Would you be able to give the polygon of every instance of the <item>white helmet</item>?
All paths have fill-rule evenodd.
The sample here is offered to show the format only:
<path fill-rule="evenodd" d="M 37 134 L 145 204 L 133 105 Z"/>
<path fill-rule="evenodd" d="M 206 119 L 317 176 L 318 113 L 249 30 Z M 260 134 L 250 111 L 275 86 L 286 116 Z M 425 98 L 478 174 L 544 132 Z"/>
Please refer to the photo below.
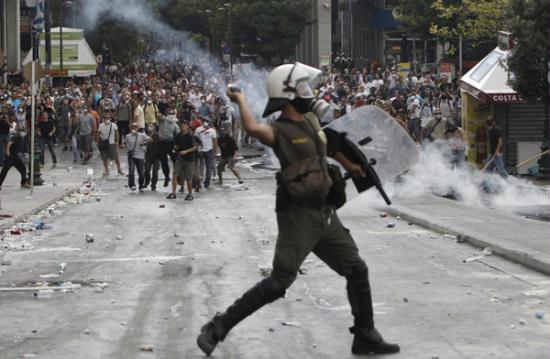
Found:
<path fill-rule="evenodd" d="M 277 67 L 268 75 L 266 88 L 269 99 L 262 117 L 265 117 L 281 109 L 284 104 L 297 98 L 308 99 L 313 99 L 314 95 L 312 89 L 316 87 L 320 80 L 322 72 L 315 68 L 297 62 L 293 64 L 285 64 Z"/>

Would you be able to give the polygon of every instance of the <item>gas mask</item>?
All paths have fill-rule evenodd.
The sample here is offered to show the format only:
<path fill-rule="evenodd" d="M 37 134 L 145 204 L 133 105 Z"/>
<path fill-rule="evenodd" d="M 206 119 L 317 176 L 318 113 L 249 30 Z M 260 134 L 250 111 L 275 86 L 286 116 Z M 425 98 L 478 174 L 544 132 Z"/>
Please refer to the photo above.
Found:
<path fill-rule="evenodd" d="M 296 63 L 282 65 L 274 69 L 269 75 L 267 81 L 267 91 L 269 100 L 264 112 L 263 116 L 266 117 L 282 108 L 286 103 L 290 102 L 297 111 L 303 114 L 310 112 L 314 112 L 317 116 L 322 117 L 330 106 L 322 100 L 315 100 L 315 96 L 312 90 L 319 82 L 322 72 L 315 68 L 296 62 Z"/>

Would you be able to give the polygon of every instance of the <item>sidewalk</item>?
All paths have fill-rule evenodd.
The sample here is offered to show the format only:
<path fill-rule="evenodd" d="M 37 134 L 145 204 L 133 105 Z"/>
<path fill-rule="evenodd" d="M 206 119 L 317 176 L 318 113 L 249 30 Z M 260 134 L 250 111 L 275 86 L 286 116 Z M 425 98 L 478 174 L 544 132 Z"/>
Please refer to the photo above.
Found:
<path fill-rule="evenodd" d="M 91 177 L 90 173 L 91 169 L 95 175 L 102 173 L 100 161 L 97 158 L 98 154 L 94 153 L 95 157 L 89 164 L 84 166 L 79 163 L 72 163 L 70 152 L 65 152 L 61 151 L 61 147 L 56 147 L 55 149 L 58 160 L 55 170 L 51 168 L 52 163 L 48 153 L 46 153 L 46 165 L 41 169 L 42 177 L 45 183 L 41 186 L 35 186 L 32 196 L 29 189 L 20 189 L 20 174 L 15 168 L 11 168 L 0 192 L 0 230 L 4 230 L 9 228 L 26 217 L 45 208 L 52 203 L 60 200 L 67 195 L 79 189 L 85 180 Z"/>
<path fill-rule="evenodd" d="M 480 248 L 491 247 L 492 253 L 544 274 L 550 275 L 550 228 L 549 223 L 531 219 L 505 212 L 488 209 L 469 207 L 455 201 L 433 196 L 428 196 L 412 199 L 395 199 L 394 204 L 383 209 L 389 213 L 402 219 L 444 234 L 460 235 L 465 242 Z"/>

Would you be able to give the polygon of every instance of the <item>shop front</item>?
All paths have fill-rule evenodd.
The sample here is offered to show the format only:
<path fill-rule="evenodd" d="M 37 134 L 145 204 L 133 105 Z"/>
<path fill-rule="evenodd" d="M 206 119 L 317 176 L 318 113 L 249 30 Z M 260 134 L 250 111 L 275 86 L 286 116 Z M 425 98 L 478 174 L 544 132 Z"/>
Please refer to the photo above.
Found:
<path fill-rule="evenodd" d="M 460 81 L 460 87 L 462 98 L 462 124 L 468 136 L 469 145 L 468 152 L 468 160 L 482 167 L 487 159 L 488 147 L 486 121 L 489 116 L 496 120 L 497 126 L 501 128 L 504 140 L 504 154 L 507 167 L 512 170 L 510 173 L 527 174 L 529 168 L 533 163 L 522 166 L 515 170 L 517 164 L 540 152 L 539 146 L 543 137 L 544 119 L 545 113 L 543 104 L 527 102 L 508 85 L 510 74 L 503 65 L 510 53 L 508 49 L 500 46 L 495 49 L 462 77 Z"/>

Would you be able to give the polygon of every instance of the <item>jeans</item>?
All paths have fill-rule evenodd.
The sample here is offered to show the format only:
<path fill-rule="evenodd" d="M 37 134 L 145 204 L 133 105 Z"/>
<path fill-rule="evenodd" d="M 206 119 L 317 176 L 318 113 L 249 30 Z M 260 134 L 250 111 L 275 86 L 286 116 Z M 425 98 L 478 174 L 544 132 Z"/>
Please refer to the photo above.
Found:
<path fill-rule="evenodd" d="M 203 152 L 199 152 L 200 160 L 200 171 L 201 175 L 205 172 L 206 172 L 204 178 L 204 187 L 208 189 L 210 182 L 212 174 L 213 162 L 213 151 L 211 150 L 209 151 Z M 206 171 L 204 171 L 204 168 L 206 168 Z"/>
<path fill-rule="evenodd" d="M 127 134 L 129 134 L 129 121 L 117 121 L 117 125 L 119 133 L 120 138 L 119 141 L 120 144 L 124 143 L 124 140 Z"/>
<path fill-rule="evenodd" d="M 144 188 L 144 159 L 139 159 L 131 157 L 128 157 L 128 165 L 129 169 L 128 182 L 128 186 L 131 188 L 135 188 L 135 176 L 134 174 L 137 167 L 138 174 L 138 183 L 140 189 Z"/>
<path fill-rule="evenodd" d="M 420 119 L 412 118 L 411 117 L 408 121 L 408 128 L 410 136 L 417 140 L 419 142 L 421 138 L 420 133 Z"/>
<path fill-rule="evenodd" d="M 173 163 L 174 163 L 176 159 L 176 155 L 172 150 L 174 146 L 174 142 L 160 141 L 159 146 L 160 149 L 159 154 L 159 158 L 161 166 L 165 179 L 170 179 L 170 168 L 167 155 L 169 156 Z"/>
<path fill-rule="evenodd" d="M 2 166 L 6 158 L 5 157 L 5 152 L 6 146 L 8 142 L 9 135 L 0 135 L 0 166 Z"/>
<path fill-rule="evenodd" d="M 78 146 L 77 135 L 72 135 L 71 140 L 71 146 L 73 161 L 78 161 L 78 153 L 79 155 Z"/>
<path fill-rule="evenodd" d="M 152 160 L 145 160 L 145 166 L 144 164 L 145 169 L 144 178 L 144 187 L 147 187 L 150 183 L 152 188 L 156 188 L 156 187 L 158 180 L 158 173 L 160 165 L 158 158 L 156 158 Z M 151 169 L 152 171 L 152 177 L 151 174 Z"/>
<path fill-rule="evenodd" d="M 40 159 L 42 163 L 44 163 L 45 157 L 44 155 L 45 151 L 45 147 L 47 146 L 51 157 L 54 164 L 57 163 L 57 160 L 53 144 L 53 139 L 49 139 L 39 138 L 39 147 L 41 152 Z"/>
<path fill-rule="evenodd" d="M 27 183 L 26 172 L 26 168 L 24 164 L 19 155 L 13 155 L 5 158 L 4 164 L 0 173 L 0 186 L 2 185 L 10 168 L 15 167 L 19 172 L 21 176 L 21 184 Z"/>
<path fill-rule="evenodd" d="M 493 160 L 488 166 L 486 170 L 490 172 L 492 172 L 496 169 L 498 173 L 499 173 L 501 177 L 506 178 L 508 177 L 508 174 L 505 168 L 502 154 L 492 154 L 488 159 L 489 162 L 491 158 L 495 158 Z"/>

